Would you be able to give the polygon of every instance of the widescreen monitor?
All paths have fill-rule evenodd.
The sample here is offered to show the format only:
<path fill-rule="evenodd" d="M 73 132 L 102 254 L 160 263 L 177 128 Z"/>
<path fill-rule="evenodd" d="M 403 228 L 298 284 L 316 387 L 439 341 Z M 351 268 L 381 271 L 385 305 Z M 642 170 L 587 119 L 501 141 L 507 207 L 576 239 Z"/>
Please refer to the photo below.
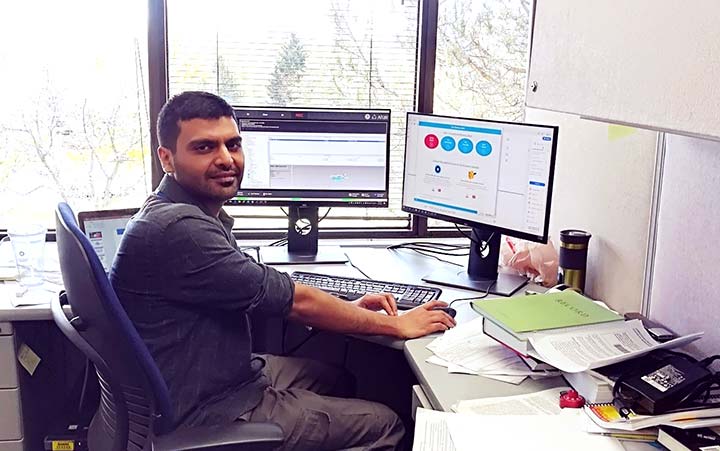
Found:
<path fill-rule="evenodd" d="M 509 296 L 528 281 L 523 277 L 497 273 L 501 234 L 545 243 L 548 238 L 553 175 L 557 145 L 558 127 L 551 126 L 413 113 L 407 113 L 407 120 L 402 209 L 407 212 L 471 227 L 471 243 L 468 267 L 456 270 L 444 269 L 422 278 L 426 281 Z"/>
<path fill-rule="evenodd" d="M 318 245 L 318 207 L 384 207 L 388 206 L 391 113 L 389 109 L 373 109 L 242 107 L 234 107 L 242 139 L 245 161 L 244 177 L 236 197 L 227 202 L 231 205 L 284 206 L 289 208 L 288 248 L 262 248 L 261 259 L 267 263 L 296 263 L 343 262 L 347 260 L 346 256 L 336 248 Z"/>

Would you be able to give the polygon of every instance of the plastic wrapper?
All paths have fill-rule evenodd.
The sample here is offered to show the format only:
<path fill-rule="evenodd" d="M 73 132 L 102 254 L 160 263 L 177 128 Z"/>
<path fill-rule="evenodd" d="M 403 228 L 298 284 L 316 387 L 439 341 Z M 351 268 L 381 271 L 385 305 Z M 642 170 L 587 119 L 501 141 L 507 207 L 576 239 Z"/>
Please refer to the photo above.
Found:
<path fill-rule="evenodd" d="M 551 287 L 557 284 L 558 276 L 558 264 L 559 260 L 558 253 L 551 239 L 545 244 L 531 242 L 506 236 L 502 236 L 500 252 L 500 271 L 519 274 L 527 277 L 533 282 L 547 287 Z"/>

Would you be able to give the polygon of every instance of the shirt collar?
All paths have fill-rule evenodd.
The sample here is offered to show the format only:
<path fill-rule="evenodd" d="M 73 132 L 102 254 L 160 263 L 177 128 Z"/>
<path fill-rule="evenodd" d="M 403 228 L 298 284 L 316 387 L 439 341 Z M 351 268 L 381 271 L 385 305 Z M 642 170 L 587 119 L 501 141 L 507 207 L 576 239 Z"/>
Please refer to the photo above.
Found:
<path fill-rule="evenodd" d="M 209 214 L 203 203 L 199 201 L 196 197 L 186 190 L 172 177 L 166 174 L 163 178 L 154 193 L 162 198 L 166 198 L 173 203 L 184 203 L 194 205 L 201 209 L 207 215 L 212 217 L 213 215 Z M 232 230 L 234 219 L 221 207 L 218 218 L 226 229 Z"/>

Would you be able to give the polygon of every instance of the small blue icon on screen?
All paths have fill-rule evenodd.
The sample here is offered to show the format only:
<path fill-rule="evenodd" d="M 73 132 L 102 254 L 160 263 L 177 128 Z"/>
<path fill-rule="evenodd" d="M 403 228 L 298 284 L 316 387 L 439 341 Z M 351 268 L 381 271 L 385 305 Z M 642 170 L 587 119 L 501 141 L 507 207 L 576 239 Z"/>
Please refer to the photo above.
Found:
<path fill-rule="evenodd" d="M 441 171 L 441 167 L 440 165 L 436 165 L 434 169 L 435 171 L 435 173 L 439 174 Z"/>
<path fill-rule="evenodd" d="M 441 143 L 442 148 L 447 151 L 452 151 L 455 147 L 456 143 L 455 139 L 449 136 L 446 136 L 442 138 Z"/>
<path fill-rule="evenodd" d="M 466 154 L 472 152 L 473 148 L 473 144 L 471 140 L 466 138 L 463 138 L 459 140 L 458 144 L 458 148 L 461 153 Z"/>
<path fill-rule="evenodd" d="M 476 147 L 477 153 L 481 155 L 482 156 L 486 156 L 490 155 L 492 151 L 492 147 L 490 143 L 487 141 L 483 140 L 478 142 Z"/>

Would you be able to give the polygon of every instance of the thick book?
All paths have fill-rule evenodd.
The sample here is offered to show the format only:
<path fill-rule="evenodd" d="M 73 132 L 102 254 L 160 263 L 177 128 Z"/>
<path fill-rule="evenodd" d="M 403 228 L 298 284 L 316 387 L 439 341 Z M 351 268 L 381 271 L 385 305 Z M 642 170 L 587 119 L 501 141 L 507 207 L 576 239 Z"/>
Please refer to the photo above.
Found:
<path fill-rule="evenodd" d="M 590 403 L 611 403 L 613 400 L 613 388 L 614 384 L 610 384 L 605 380 L 599 379 L 589 372 L 568 373 L 563 373 L 564 377 L 571 386 Z"/>
<path fill-rule="evenodd" d="M 720 451 L 720 435 L 713 429 L 704 427 L 702 428 L 684 430 L 668 426 L 660 426 L 657 441 L 671 451 Z"/>
<path fill-rule="evenodd" d="M 521 355 L 524 356 L 528 356 L 532 349 L 532 346 L 529 341 L 527 334 L 516 334 L 507 330 L 486 318 L 483 322 L 483 332 L 487 335 Z"/>
<path fill-rule="evenodd" d="M 530 356 L 525 356 L 518 353 L 518 356 L 523 363 L 532 371 L 542 372 L 551 371 L 559 371 L 555 367 L 534 357 Z"/>
<path fill-rule="evenodd" d="M 478 301 L 474 301 L 475 308 L 487 319 L 515 334 L 529 332 L 595 324 L 623 320 L 622 316 L 595 303 L 588 298 L 574 291 L 567 290 L 563 291 L 547 293 L 529 296 L 517 296 L 505 299 L 500 298 Z"/>

